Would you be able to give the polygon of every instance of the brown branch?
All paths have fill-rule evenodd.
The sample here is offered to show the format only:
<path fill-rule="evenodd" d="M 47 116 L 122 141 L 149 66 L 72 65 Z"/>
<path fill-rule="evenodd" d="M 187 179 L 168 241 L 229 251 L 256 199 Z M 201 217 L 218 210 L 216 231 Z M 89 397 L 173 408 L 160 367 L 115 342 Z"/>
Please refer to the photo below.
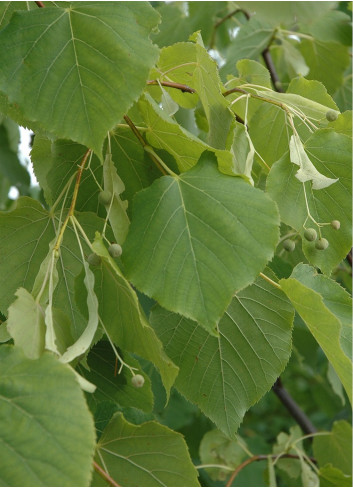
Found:
<path fill-rule="evenodd" d="M 195 89 L 192 88 L 187 85 L 174 82 L 167 81 L 153 80 L 148 80 L 146 85 L 160 85 L 177 89 L 181 90 L 183 92 L 192 93 L 196 93 Z"/>
<path fill-rule="evenodd" d="M 138 130 L 134 124 L 131 120 L 127 115 L 123 115 L 124 119 L 127 123 L 132 131 L 139 141 L 141 145 L 142 145 L 146 152 L 148 152 L 152 160 L 156 165 L 161 172 L 165 175 L 166 173 L 165 169 L 163 167 L 159 162 L 157 159 L 148 149 L 151 149 L 147 144 Z"/>
<path fill-rule="evenodd" d="M 229 13 L 214 24 L 211 39 L 209 45 L 209 49 L 212 49 L 214 45 L 217 28 L 226 21 L 235 15 L 240 12 L 242 12 L 249 21 L 250 17 L 250 16 L 248 12 L 242 9 L 238 8 Z"/>
<path fill-rule="evenodd" d="M 274 65 L 272 57 L 269 50 L 268 46 L 262 53 L 263 58 L 270 75 L 273 85 L 276 91 L 279 92 L 283 93 L 284 91 L 281 87 L 281 83 Z"/>
<path fill-rule="evenodd" d="M 277 396 L 283 404 L 305 433 L 308 434 L 316 433 L 317 430 L 310 420 L 294 400 L 283 386 L 280 378 L 278 378 L 272 388 L 273 391 Z"/>
<path fill-rule="evenodd" d="M 255 455 L 252 457 L 246 460 L 235 469 L 228 481 L 226 485 L 226 487 L 231 487 L 232 484 L 234 480 L 241 470 L 253 462 L 267 460 L 269 456 L 273 459 L 285 458 L 300 459 L 299 455 L 289 454 L 282 454 L 280 455 L 273 454 L 269 455 Z M 309 457 L 310 459 L 313 463 L 317 463 L 315 458 L 311 457 Z"/>
<path fill-rule="evenodd" d="M 103 468 L 94 461 L 93 462 L 93 466 L 95 471 L 106 481 L 113 487 L 121 487 L 120 485 L 105 472 Z"/>
<path fill-rule="evenodd" d="M 42 1 L 35 1 L 36 5 L 41 8 L 44 8 L 45 7 Z"/>

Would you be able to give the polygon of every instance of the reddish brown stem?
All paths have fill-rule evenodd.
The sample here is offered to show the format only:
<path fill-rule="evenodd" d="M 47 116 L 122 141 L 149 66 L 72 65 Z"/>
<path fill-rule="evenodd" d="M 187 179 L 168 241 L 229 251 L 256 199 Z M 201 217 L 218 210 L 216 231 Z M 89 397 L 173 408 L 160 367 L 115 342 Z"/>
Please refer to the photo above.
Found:
<path fill-rule="evenodd" d="M 105 480 L 113 487 L 121 487 L 120 485 L 105 472 L 103 468 L 94 461 L 93 462 L 94 470 Z"/>
<path fill-rule="evenodd" d="M 234 480 L 241 470 L 253 462 L 265 460 L 267 460 L 269 456 L 273 459 L 282 458 L 288 458 L 297 459 L 301 458 L 297 455 L 291 454 L 283 454 L 279 456 L 275 454 L 271 455 L 255 455 L 246 460 L 235 469 L 228 481 L 226 485 L 226 487 L 231 487 L 232 484 Z M 316 463 L 316 459 L 310 457 L 310 460 L 314 463 Z"/>
<path fill-rule="evenodd" d="M 195 89 L 192 88 L 187 85 L 174 82 L 167 81 L 153 80 L 148 80 L 146 85 L 160 85 L 177 89 L 181 90 L 183 92 L 192 93 L 196 93 Z"/>
<path fill-rule="evenodd" d="M 44 8 L 45 7 L 42 1 L 35 1 L 36 5 L 41 8 Z"/>

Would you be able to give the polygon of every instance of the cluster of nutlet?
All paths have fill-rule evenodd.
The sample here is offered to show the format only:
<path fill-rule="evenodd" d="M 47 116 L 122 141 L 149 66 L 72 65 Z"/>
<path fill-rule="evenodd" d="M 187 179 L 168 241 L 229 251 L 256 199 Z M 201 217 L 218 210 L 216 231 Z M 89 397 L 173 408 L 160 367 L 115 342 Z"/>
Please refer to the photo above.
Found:
<path fill-rule="evenodd" d="M 329 244 L 328 239 L 321 237 L 317 240 L 318 236 L 317 231 L 313 228 L 307 228 L 304 232 L 304 239 L 310 242 L 315 242 L 315 248 L 318 250 L 324 250 L 328 248 Z M 294 251 L 295 247 L 295 242 L 290 239 L 286 239 L 283 243 L 283 247 L 286 251 L 290 252 Z M 340 229 L 340 221 L 334 220 L 330 223 L 332 228 L 336 230 Z"/>

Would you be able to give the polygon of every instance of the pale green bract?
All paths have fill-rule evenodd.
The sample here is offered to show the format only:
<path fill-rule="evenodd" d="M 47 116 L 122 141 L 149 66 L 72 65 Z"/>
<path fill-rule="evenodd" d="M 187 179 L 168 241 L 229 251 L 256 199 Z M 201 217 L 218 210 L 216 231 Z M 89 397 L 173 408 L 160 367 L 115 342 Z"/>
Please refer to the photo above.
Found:
<path fill-rule="evenodd" d="M 319 173 L 310 160 L 298 135 L 294 134 L 291 137 L 289 146 L 291 162 L 299 166 L 300 167 L 295 176 L 301 182 L 312 181 L 312 187 L 315 191 L 329 186 L 338 181 L 338 178 L 335 179 L 329 178 Z"/>

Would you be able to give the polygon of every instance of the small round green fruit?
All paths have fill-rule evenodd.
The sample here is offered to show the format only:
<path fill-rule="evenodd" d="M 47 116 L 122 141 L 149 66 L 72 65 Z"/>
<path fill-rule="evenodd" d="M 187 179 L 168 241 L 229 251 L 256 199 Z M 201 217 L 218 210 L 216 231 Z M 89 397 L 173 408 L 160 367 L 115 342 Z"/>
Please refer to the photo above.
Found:
<path fill-rule="evenodd" d="M 137 388 L 141 388 L 144 384 L 145 380 L 143 376 L 139 374 L 137 374 L 133 376 L 131 380 L 133 386 Z"/>
<path fill-rule="evenodd" d="M 331 109 L 327 111 L 326 115 L 326 119 L 331 122 L 337 120 L 338 116 L 338 112 L 334 110 Z"/>
<path fill-rule="evenodd" d="M 307 228 L 309 229 L 305 229 L 304 234 L 304 238 L 308 241 L 315 241 L 317 238 L 317 234 L 316 230 L 312 228 Z"/>
<path fill-rule="evenodd" d="M 93 266 L 99 266 L 101 263 L 101 259 L 97 254 L 93 253 L 89 255 L 87 259 L 88 263 Z"/>
<path fill-rule="evenodd" d="M 112 197 L 112 193 L 109 191 L 104 190 L 99 193 L 98 198 L 99 202 L 103 205 L 109 205 L 111 201 Z"/>
<path fill-rule="evenodd" d="M 340 221 L 338 220 L 335 220 L 331 221 L 331 227 L 336 230 L 339 230 L 341 225 Z"/>
<path fill-rule="evenodd" d="M 328 240 L 324 238 L 320 238 L 320 239 L 316 241 L 315 246 L 316 249 L 320 250 L 324 250 L 328 248 L 329 244 Z"/>
<path fill-rule="evenodd" d="M 283 242 L 283 246 L 286 251 L 290 252 L 294 251 L 295 247 L 295 242 L 293 240 L 287 239 Z"/>
<path fill-rule="evenodd" d="M 108 251 L 111 257 L 116 258 L 120 257 L 122 253 L 122 248 L 119 244 L 115 243 L 114 243 L 109 246 Z"/>

